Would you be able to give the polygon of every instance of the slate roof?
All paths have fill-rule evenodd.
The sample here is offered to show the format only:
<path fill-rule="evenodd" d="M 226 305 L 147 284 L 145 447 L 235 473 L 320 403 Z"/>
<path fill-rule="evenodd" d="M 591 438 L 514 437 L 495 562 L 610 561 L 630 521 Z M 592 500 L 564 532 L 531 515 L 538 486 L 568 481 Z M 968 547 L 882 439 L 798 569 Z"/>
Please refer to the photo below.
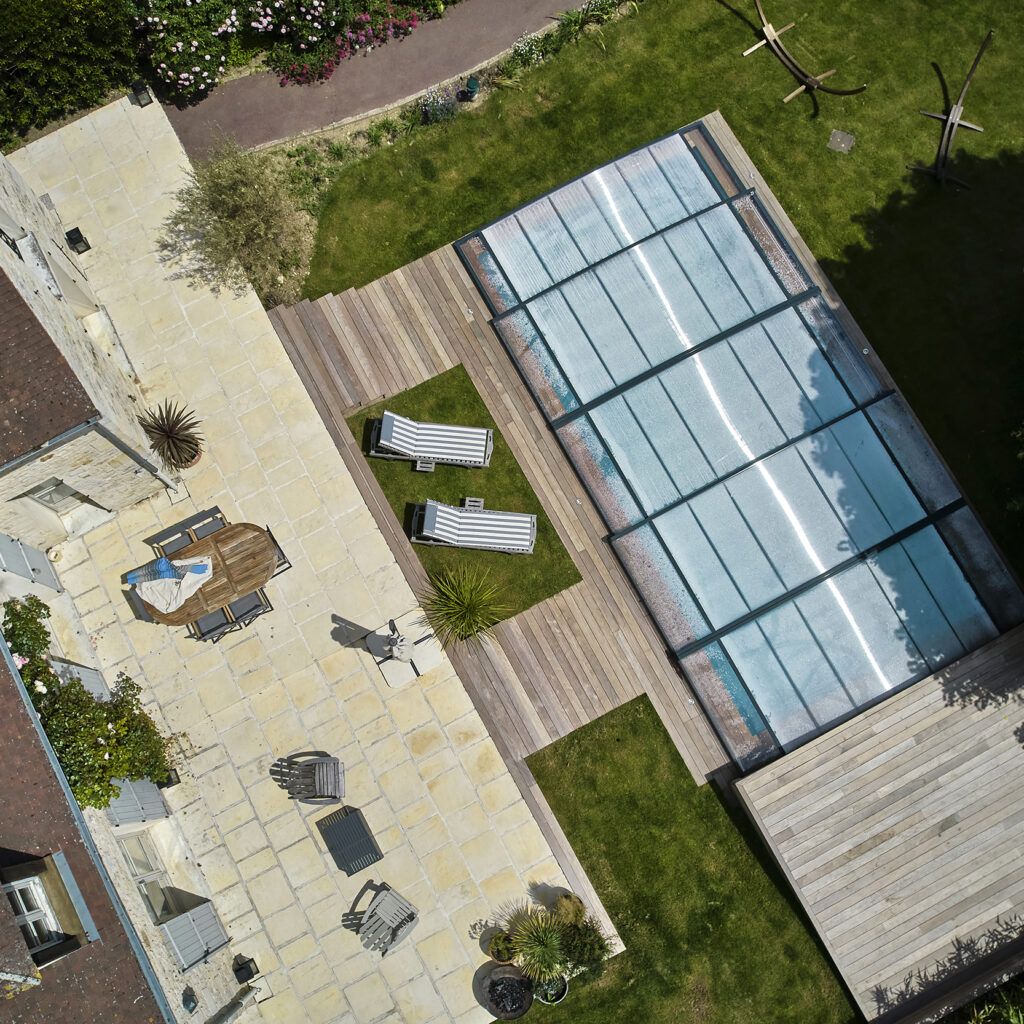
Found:
<path fill-rule="evenodd" d="M 72 368 L 5 272 L 0 269 L 0 466 L 34 450 L 53 438 L 96 415 L 97 410 Z"/>

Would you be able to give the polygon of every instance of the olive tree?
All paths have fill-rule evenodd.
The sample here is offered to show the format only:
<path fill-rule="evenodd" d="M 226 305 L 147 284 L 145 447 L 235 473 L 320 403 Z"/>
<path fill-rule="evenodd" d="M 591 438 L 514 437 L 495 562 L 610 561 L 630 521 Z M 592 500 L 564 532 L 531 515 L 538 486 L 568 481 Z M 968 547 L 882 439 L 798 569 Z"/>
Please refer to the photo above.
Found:
<path fill-rule="evenodd" d="M 176 208 L 167 219 L 162 244 L 169 258 L 181 260 L 183 272 L 216 287 L 239 289 L 250 283 L 266 306 L 297 300 L 309 265 L 314 233 L 314 220 L 299 207 L 286 172 L 268 152 L 244 150 L 231 142 L 221 144 L 207 160 L 198 163 L 190 174 L 188 183 L 178 191 Z"/>

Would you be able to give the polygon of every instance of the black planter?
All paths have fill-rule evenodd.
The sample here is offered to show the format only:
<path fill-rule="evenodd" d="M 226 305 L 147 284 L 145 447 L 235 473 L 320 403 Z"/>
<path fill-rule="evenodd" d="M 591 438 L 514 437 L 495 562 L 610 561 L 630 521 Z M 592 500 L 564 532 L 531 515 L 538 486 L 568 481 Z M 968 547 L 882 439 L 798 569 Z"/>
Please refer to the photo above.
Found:
<path fill-rule="evenodd" d="M 515 1020 L 525 1015 L 531 1007 L 534 998 L 532 982 L 515 966 L 497 964 L 483 983 L 483 990 L 486 1009 L 498 1020 Z"/>

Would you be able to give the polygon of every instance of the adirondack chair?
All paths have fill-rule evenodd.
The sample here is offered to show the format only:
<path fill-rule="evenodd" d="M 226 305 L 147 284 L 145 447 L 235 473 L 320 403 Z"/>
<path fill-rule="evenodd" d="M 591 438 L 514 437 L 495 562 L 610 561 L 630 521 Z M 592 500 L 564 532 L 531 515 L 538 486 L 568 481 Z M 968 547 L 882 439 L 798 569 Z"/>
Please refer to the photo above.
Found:
<path fill-rule="evenodd" d="M 418 922 L 418 912 L 413 905 L 385 884 L 379 893 L 374 897 L 364 914 L 359 927 L 359 935 L 362 943 L 368 950 L 379 950 L 383 956 L 400 943 L 411 932 Z"/>
<path fill-rule="evenodd" d="M 333 757 L 322 751 L 309 751 L 278 758 L 269 772 L 279 786 L 287 790 L 291 799 L 307 803 L 321 804 L 341 802 L 344 795 L 344 767 L 337 757 Z"/>

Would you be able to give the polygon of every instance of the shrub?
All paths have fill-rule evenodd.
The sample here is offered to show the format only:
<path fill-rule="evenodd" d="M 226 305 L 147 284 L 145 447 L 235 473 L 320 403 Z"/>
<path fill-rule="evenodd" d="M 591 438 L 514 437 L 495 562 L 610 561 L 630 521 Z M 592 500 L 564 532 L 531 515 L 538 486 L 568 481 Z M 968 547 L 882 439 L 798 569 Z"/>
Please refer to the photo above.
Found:
<path fill-rule="evenodd" d="M 562 925 L 554 915 L 545 910 L 535 910 L 519 922 L 511 938 L 517 962 L 524 974 L 534 982 L 543 983 L 558 977 L 564 971 L 565 959 L 562 941 Z"/>
<path fill-rule="evenodd" d="M 11 599 L 4 604 L 3 632 L 41 722 L 76 799 L 82 807 L 105 808 L 120 791 L 112 780 L 121 778 L 135 780 L 146 777 L 160 783 L 169 775 L 167 744 L 139 701 L 140 687 L 126 675 L 119 674 L 107 701 L 94 697 L 76 677 L 63 683 L 48 661 L 49 631 L 45 624 L 51 611 L 36 597 L 22 599 Z"/>
<path fill-rule="evenodd" d="M 372 148 L 378 148 L 385 142 L 394 142 L 401 133 L 402 129 L 400 122 L 390 117 L 382 117 L 370 123 L 365 131 L 367 144 Z"/>
<path fill-rule="evenodd" d="M 444 648 L 458 642 L 477 641 L 491 634 L 493 627 L 507 615 L 508 609 L 500 600 L 497 586 L 491 582 L 487 572 L 470 568 L 463 563 L 430 577 L 430 590 L 422 599 L 425 615 L 439 642 Z"/>
<path fill-rule="evenodd" d="M 499 930 L 493 935 L 488 945 L 488 953 L 493 959 L 505 963 L 511 962 L 515 954 L 512 938 L 507 931 Z"/>
<path fill-rule="evenodd" d="M 586 974 L 596 979 L 603 971 L 605 963 L 610 953 L 610 944 L 596 919 L 590 915 L 586 915 L 580 920 L 562 922 L 561 939 L 565 962 L 570 975 Z"/>
<path fill-rule="evenodd" d="M 20 135 L 81 108 L 100 102 L 110 89 L 128 83 L 135 72 L 135 40 L 133 35 L 135 8 L 134 0 L 94 0 L 72 3 L 23 1 L 5 4 L 0 24 L 0 145 L 9 145 Z"/>
<path fill-rule="evenodd" d="M 457 97 L 454 89 L 449 86 L 445 87 L 433 86 L 420 98 L 419 107 L 422 123 L 427 124 L 445 123 L 454 120 L 457 112 Z"/>
<path fill-rule="evenodd" d="M 313 222 L 308 213 L 299 209 L 286 172 L 268 152 L 242 150 L 235 143 L 224 143 L 209 159 L 194 166 L 187 185 L 177 193 L 177 207 L 165 223 L 165 233 L 161 243 L 168 255 L 183 258 L 185 272 L 213 285 L 239 289 L 250 283 L 266 306 L 298 299 L 312 249 Z"/>

